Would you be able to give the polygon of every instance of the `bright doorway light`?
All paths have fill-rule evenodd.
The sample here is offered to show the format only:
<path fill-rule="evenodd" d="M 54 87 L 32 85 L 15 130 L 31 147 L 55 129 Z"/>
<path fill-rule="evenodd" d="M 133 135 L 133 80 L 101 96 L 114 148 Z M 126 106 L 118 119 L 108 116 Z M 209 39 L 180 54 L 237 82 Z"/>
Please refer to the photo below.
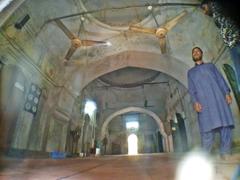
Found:
<path fill-rule="evenodd" d="M 136 131 L 139 127 L 139 122 L 137 121 L 131 121 L 126 123 L 126 128 L 129 129 L 136 129 Z"/>
<path fill-rule="evenodd" d="M 84 113 L 89 115 L 89 116 L 93 115 L 94 111 L 97 109 L 96 105 L 97 104 L 93 101 L 88 100 L 87 102 L 86 100 L 84 111 Z"/>
<path fill-rule="evenodd" d="M 128 136 L 128 155 L 137 155 L 138 153 L 138 139 L 136 135 L 134 134 L 132 134 Z"/>

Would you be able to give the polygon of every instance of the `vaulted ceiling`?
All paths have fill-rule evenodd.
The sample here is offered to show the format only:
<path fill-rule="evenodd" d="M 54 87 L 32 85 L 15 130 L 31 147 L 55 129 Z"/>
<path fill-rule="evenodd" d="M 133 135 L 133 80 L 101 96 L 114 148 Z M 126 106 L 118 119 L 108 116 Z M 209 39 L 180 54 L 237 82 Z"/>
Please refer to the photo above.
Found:
<path fill-rule="evenodd" d="M 223 43 L 216 32 L 216 28 L 211 19 L 203 14 L 198 7 L 199 0 L 136 0 L 130 1 L 124 0 L 120 1 L 114 0 L 61 0 L 57 1 L 53 0 L 15 0 L 10 7 L 3 10 L 4 17 L 10 17 L 1 20 L 0 47 L 2 61 L 6 64 L 17 64 L 24 69 L 33 69 L 29 71 L 25 71 L 27 77 L 34 81 L 41 81 L 43 79 L 57 86 L 64 86 L 71 92 L 77 96 L 83 88 L 91 82 L 95 87 L 102 83 L 112 86 L 120 88 L 126 87 L 135 89 L 136 91 L 143 91 L 142 86 L 145 83 L 157 81 L 162 78 L 167 82 L 171 82 L 174 87 L 181 86 L 184 93 L 186 86 L 186 72 L 193 64 L 191 57 L 191 50 L 193 46 L 200 46 L 204 51 L 204 58 L 208 61 L 217 61 L 219 54 L 223 48 Z M 128 28 L 132 25 L 143 28 L 156 28 L 160 27 L 178 15 L 184 11 L 187 12 L 166 35 L 166 53 L 163 53 L 160 48 L 161 41 L 157 33 L 148 33 L 152 30 L 143 30 L 145 33 L 133 31 Z M 76 50 L 66 63 L 63 62 L 70 47 L 74 47 L 71 37 L 89 40 L 109 42 L 109 44 L 89 46 L 78 45 Z M 167 86 L 160 90 L 157 86 L 146 91 L 146 95 L 155 92 L 154 96 L 159 96 L 159 101 L 154 105 L 163 107 L 167 99 L 166 92 L 170 93 Z M 31 17 L 21 29 L 15 28 L 15 24 L 20 22 L 27 14 Z M 140 101 L 143 104 L 144 95 L 142 93 Z M 140 57 L 135 56 L 136 53 L 141 53 Z M 120 99 L 124 94 L 120 96 L 114 96 Z M 59 25 L 59 20 L 64 25 Z M 98 94 L 99 99 L 103 96 Z M 145 68 L 140 71 L 138 68 Z M 149 99 L 154 99 L 153 96 Z"/>

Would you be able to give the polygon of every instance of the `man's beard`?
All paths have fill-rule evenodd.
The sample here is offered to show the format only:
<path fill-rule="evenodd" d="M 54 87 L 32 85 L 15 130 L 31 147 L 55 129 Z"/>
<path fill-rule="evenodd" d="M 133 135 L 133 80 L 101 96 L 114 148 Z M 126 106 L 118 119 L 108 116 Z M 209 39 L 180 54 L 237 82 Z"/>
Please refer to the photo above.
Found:
<path fill-rule="evenodd" d="M 202 56 L 201 56 L 197 58 L 192 57 L 192 58 L 194 62 L 201 61 L 202 60 Z"/>

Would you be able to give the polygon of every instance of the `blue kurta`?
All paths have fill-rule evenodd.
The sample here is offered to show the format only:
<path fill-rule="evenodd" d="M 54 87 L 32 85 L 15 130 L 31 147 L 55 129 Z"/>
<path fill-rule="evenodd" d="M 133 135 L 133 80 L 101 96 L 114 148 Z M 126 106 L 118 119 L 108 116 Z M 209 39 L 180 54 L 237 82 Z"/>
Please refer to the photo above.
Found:
<path fill-rule="evenodd" d="M 225 96 L 230 93 L 230 89 L 222 76 L 215 66 L 211 63 L 204 63 L 191 68 L 188 72 L 188 84 L 189 92 L 191 96 L 193 103 L 198 102 L 202 105 L 202 111 L 198 113 L 198 121 L 200 129 L 200 132 L 208 132 L 214 129 L 219 127 L 234 126 L 234 123 L 231 111 L 229 105 L 227 104 Z"/>

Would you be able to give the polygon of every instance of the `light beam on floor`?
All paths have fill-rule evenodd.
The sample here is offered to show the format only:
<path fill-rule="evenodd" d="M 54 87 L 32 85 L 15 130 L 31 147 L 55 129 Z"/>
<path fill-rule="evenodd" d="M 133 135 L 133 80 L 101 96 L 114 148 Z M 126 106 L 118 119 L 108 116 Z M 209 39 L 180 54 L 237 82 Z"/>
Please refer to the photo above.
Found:
<path fill-rule="evenodd" d="M 177 175 L 176 180 L 215 180 L 214 177 L 214 168 L 210 158 L 204 154 L 203 153 L 199 153 L 193 152 L 191 153 L 189 153 L 180 163 L 177 170 Z"/>

